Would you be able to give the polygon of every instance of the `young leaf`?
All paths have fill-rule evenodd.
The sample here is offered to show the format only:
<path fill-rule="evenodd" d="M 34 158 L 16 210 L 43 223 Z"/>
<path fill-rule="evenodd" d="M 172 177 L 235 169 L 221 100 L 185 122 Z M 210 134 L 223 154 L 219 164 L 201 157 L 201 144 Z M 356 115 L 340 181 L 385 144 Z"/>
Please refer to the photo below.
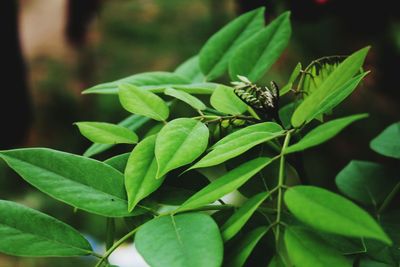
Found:
<path fill-rule="evenodd" d="M 351 237 L 370 238 L 378 240 L 390 245 L 392 243 L 387 235 L 373 218 L 366 212 L 350 201 L 338 195 L 321 188 L 310 186 L 296 186 L 287 190 L 284 196 L 284 200 L 289 210 L 295 217 L 317 230 Z"/>
<path fill-rule="evenodd" d="M 202 110 L 206 109 L 206 107 L 204 103 L 202 101 L 195 97 L 183 91 L 179 91 L 172 88 L 168 88 L 165 90 L 165 94 L 176 98 L 186 103 L 191 106 L 195 109 L 198 110 Z"/>
<path fill-rule="evenodd" d="M 120 90 L 119 93 L 119 97 L 121 104 L 127 111 L 141 115 L 160 121 L 164 121 L 168 118 L 169 114 L 169 109 L 166 103 L 158 96 L 150 92 L 132 85 L 126 84 L 119 85 Z"/>
<path fill-rule="evenodd" d="M 253 82 L 258 81 L 268 70 L 279 57 L 287 45 L 289 41 L 291 33 L 291 27 L 289 18 L 291 13 L 285 12 L 273 21 L 265 28 L 239 46 L 234 52 L 229 62 L 229 73 L 232 80 L 236 80 L 238 75 L 246 76 Z"/>
<path fill-rule="evenodd" d="M 174 216 L 165 216 L 156 218 L 144 224 L 138 231 L 135 238 L 135 246 L 140 254 L 151 267 L 185 267 L 192 266 L 217 267 L 221 266 L 223 257 L 223 245 L 217 224 L 207 215 L 199 213 L 190 213 Z"/>
<path fill-rule="evenodd" d="M 400 159 L 400 122 L 398 122 L 393 124 L 388 127 L 379 135 L 371 141 L 370 145 L 371 149 L 380 154 L 385 156 L 392 157 L 398 159 Z"/>
<path fill-rule="evenodd" d="M 257 209 L 265 200 L 268 196 L 268 192 L 263 192 L 254 196 L 245 202 L 226 222 L 221 228 L 221 234 L 225 242 L 229 240 L 238 233 L 250 218 Z"/>
<path fill-rule="evenodd" d="M 264 12 L 265 8 L 258 8 L 258 9 L 245 13 L 228 24 L 209 39 L 200 51 L 200 57 L 199 61 L 202 72 L 206 75 L 207 80 L 213 80 L 221 76 L 227 68 L 229 60 L 237 47 L 251 37 L 257 32 L 263 28 L 264 24 Z"/>
<path fill-rule="evenodd" d="M 130 153 L 125 153 L 109 158 L 103 162 L 111 166 L 115 169 L 122 173 L 125 171 L 126 166 Z"/>
<path fill-rule="evenodd" d="M 349 125 L 355 121 L 368 117 L 368 114 L 356 114 L 358 115 L 353 115 L 338 119 L 333 120 L 325 123 L 317 127 L 312 130 L 307 134 L 297 143 L 286 148 L 284 152 L 287 154 L 304 150 L 318 145 L 332 138 L 336 135 L 342 130 Z"/>
<path fill-rule="evenodd" d="M 282 96 L 289 92 L 292 88 L 293 84 L 299 75 L 302 69 L 302 66 L 300 62 L 296 65 L 295 69 L 292 72 L 286 85 L 279 90 L 280 96 Z"/>
<path fill-rule="evenodd" d="M 157 169 L 157 164 L 154 153 L 156 139 L 156 135 L 152 135 L 140 142 L 133 150 L 129 158 L 125 171 L 125 185 L 128 197 L 128 205 L 129 211 L 133 210 L 139 201 L 146 197 L 157 189 L 162 184 L 164 179 L 156 179 Z"/>
<path fill-rule="evenodd" d="M 175 212 L 181 211 L 188 210 L 200 207 L 204 205 L 212 203 L 219 199 L 225 195 L 237 189 L 253 176 L 260 171 L 270 163 L 272 159 L 264 157 L 261 157 L 248 161 L 230 171 L 218 179 L 212 182 L 201 190 L 195 194 L 181 205 Z"/>
<path fill-rule="evenodd" d="M 161 177 L 171 170 L 193 162 L 198 157 L 207 149 L 209 133 L 208 128 L 202 123 L 196 120 L 187 118 L 179 118 L 168 123 L 159 133 L 156 141 L 155 150 L 155 154 L 158 166 L 157 178 Z"/>
<path fill-rule="evenodd" d="M 311 233 L 299 227 L 290 227 L 285 230 L 284 239 L 289 257 L 293 265 L 299 267 L 321 267 L 332 266 L 351 267 L 352 263 L 347 259 L 338 251 L 324 242 L 324 241 L 315 236 Z"/>
<path fill-rule="evenodd" d="M 4 159 L 8 165 L 29 183 L 41 191 L 56 199 L 66 203 L 72 206 L 86 211 L 104 216 L 116 217 L 129 216 L 142 212 L 141 208 L 132 214 L 128 213 L 128 208 L 124 186 L 124 177 L 121 173 L 105 163 L 84 157 L 45 148 L 28 148 L 26 149 L 20 149 L 4 151 L 0 151 L 0 157 Z"/>
<path fill-rule="evenodd" d="M 203 74 L 200 69 L 199 62 L 199 56 L 195 55 L 184 62 L 175 69 L 174 73 L 178 74 L 188 79 L 193 83 L 205 81 L 205 78 Z"/>
<path fill-rule="evenodd" d="M 135 133 L 128 129 L 122 126 L 109 123 L 99 122 L 79 122 L 75 123 L 78 127 L 82 135 L 89 139 L 91 141 L 95 143 L 106 144 L 121 144 L 125 143 L 128 144 L 132 144 L 137 143 L 138 137 Z"/>
<path fill-rule="evenodd" d="M 211 106 L 217 110 L 224 113 L 229 114 L 236 115 L 244 113 L 247 109 L 247 105 L 239 98 L 234 94 L 233 88 L 223 85 L 219 85 L 212 94 L 210 100 Z"/>
<path fill-rule="evenodd" d="M 330 101 L 325 102 L 327 97 L 333 97 L 345 89 L 347 96 L 353 90 L 358 83 L 360 77 L 350 82 L 348 81 L 360 70 L 370 47 L 366 47 L 354 53 L 341 63 L 322 83 L 317 90 L 304 100 L 295 111 L 292 117 L 292 125 L 295 127 L 299 127 L 315 118 L 317 115 L 321 114 L 321 110 L 326 110 L 325 105 L 329 104 L 329 108 L 332 108 L 332 104 L 329 103 Z"/>
<path fill-rule="evenodd" d="M 35 257 L 60 257 L 91 255 L 92 249 L 88 241 L 76 230 L 70 226 L 56 219 L 45 214 L 10 201 L 0 200 L 0 252 L 7 254 L 16 256 Z"/>

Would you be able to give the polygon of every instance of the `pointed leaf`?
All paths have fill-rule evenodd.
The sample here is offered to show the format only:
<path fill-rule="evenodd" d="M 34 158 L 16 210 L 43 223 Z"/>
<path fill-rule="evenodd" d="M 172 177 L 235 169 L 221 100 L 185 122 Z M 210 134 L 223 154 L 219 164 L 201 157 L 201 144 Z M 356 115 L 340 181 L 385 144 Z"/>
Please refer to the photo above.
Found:
<path fill-rule="evenodd" d="M 95 143 L 106 144 L 122 144 L 120 143 L 132 144 L 137 143 L 138 137 L 135 133 L 128 129 L 122 126 L 109 123 L 99 122 L 79 122 L 75 123 L 78 127 L 82 135 L 89 139 L 91 141 Z"/>
<path fill-rule="evenodd" d="M 398 122 L 393 124 L 388 127 L 379 135 L 371 141 L 370 145 L 371 149 L 380 154 L 398 159 L 400 159 L 400 122 Z"/>
<path fill-rule="evenodd" d="M 191 106 L 195 109 L 199 110 L 203 110 L 207 108 L 206 107 L 204 103 L 202 101 L 195 97 L 190 94 L 183 91 L 176 90 L 172 88 L 168 88 L 165 90 L 165 94 L 176 98 L 186 103 Z"/>
<path fill-rule="evenodd" d="M 292 89 L 293 85 L 293 84 L 301 72 L 302 68 L 302 66 L 300 62 L 296 65 L 296 66 L 292 72 L 286 85 L 279 90 L 280 96 L 282 96 L 289 92 Z"/>
<path fill-rule="evenodd" d="M 212 107 L 221 112 L 228 114 L 236 115 L 244 113 L 247 109 L 247 105 L 239 98 L 234 94 L 233 88 L 222 85 L 218 85 L 214 91 L 211 96 L 210 101 Z"/>
<path fill-rule="evenodd" d="M 126 166 L 130 153 L 125 153 L 109 158 L 103 162 L 111 166 L 115 169 L 122 173 L 125 171 Z"/>
<path fill-rule="evenodd" d="M 184 62 L 175 69 L 174 73 L 178 74 L 188 79 L 193 83 L 205 81 L 205 78 L 203 74 L 200 69 L 199 62 L 199 56 L 195 55 Z"/>

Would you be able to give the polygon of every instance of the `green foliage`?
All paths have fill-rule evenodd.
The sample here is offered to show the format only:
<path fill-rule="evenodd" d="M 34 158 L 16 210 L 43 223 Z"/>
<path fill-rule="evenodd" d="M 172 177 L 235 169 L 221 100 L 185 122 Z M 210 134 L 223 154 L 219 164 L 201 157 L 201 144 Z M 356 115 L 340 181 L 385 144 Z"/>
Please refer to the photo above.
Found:
<path fill-rule="evenodd" d="M 128 129 L 122 126 L 109 123 L 97 122 L 79 122 L 75 124 L 77 125 L 82 135 L 89 139 L 91 141 L 95 143 L 106 144 L 122 144 L 120 143 L 132 144 L 137 143 L 138 137 L 135 133 Z"/>
<path fill-rule="evenodd" d="M 400 159 L 400 142 L 399 144 L 400 136 L 400 122 L 396 122 L 398 123 L 393 124 L 388 127 L 379 135 L 374 139 L 371 141 L 370 146 L 376 152 L 385 156 L 392 157 L 398 159 Z"/>
<path fill-rule="evenodd" d="M 217 110 L 223 113 L 229 114 L 236 115 L 244 113 L 247 109 L 247 105 L 240 100 L 235 94 L 233 90 L 233 88 L 221 85 L 214 90 L 214 91 L 211 96 L 210 101 L 211 106 L 215 108 Z"/>

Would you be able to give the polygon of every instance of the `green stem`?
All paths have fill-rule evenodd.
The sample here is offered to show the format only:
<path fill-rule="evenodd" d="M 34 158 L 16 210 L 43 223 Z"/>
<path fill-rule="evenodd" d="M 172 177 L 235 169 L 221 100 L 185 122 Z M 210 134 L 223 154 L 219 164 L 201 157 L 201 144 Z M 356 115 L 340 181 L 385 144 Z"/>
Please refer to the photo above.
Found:
<path fill-rule="evenodd" d="M 113 218 L 107 218 L 106 221 L 106 249 L 107 249 L 111 248 L 114 242 L 115 226 L 115 219 Z"/>
<path fill-rule="evenodd" d="M 395 186 L 385 199 L 378 211 L 378 214 L 381 214 L 387 207 L 393 199 L 397 193 L 400 189 L 400 183 L 397 183 Z"/>

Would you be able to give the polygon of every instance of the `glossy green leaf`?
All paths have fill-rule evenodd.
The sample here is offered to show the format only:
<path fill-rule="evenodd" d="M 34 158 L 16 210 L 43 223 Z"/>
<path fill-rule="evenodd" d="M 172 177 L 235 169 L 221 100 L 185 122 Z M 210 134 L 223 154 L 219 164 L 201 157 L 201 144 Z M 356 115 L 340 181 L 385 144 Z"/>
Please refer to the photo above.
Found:
<path fill-rule="evenodd" d="M 204 103 L 202 101 L 188 93 L 171 88 L 167 88 L 165 91 L 165 94 L 176 98 L 186 103 L 191 106 L 195 109 L 199 110 L 203 110 L 207 108 L 206 107 Z"/>
<path fill-rule="evenodd" d="M 211 96 L 210 101 L 212 107 L 221 112 L 228 114 L 236 115 L 241 114 L 247 111 L 247 106 L 241 99 L 237 97 L 232 88 L 224 85 L 219 85 L 215 90 Z"/>
<path fill-rule="evenodd" d="M 371 141 L 370 146 L 374 151 L 385 156 L 396 158 L 396 159 L 400 159 L 400 122 L 398 122 L 391 125 L 384 130 L 384 131 Z"/>
<path fill-rule="evenodd" d="M 125 171 L 125 185 L 128 197 L 129 212 L 133 210 L 139 201 L 146 197 L 160 187 L 164 179 L 156 179 L 157 169 L 157 164 L 154 153 L 156 139 L 156 135 L 152 135 L 140 142 L 133 150 L 129 158 Z"/>
<path fill-rule="evenodd" d="M 347 259 L 338 251 L 324 242 L 324 241 L 311 233 L 299 227 L 290 227 L 285 230 L 284 239 L 289 257 L 293 265 L 297 267 L 334 267 L 338 266 L 343 267 L 351 267 L 352 263 Z"/>
<path fill-rule="evenodd" d="M 72 206 L 86 211 L 104 216 L 117 217 L 135 215 L 129 213 L 124 185 L 124 177 L 121 173 L 105 163 L 84 157 L 45 148 L 28 148 L 26 149 L 20 149 L 4 151 L 0 151 L 0 157 L 4 159 L 8 165 L 29 183 L 41 191 L 56 199 L 66 203 Z"/>
<path fill-rule="evenodd" d="M 292 88 L 295 81 L 301 73 L 302 67 L 301 63 L 299 62 L 296 66 L 292 72 L 286 85 L 280 89 L 279 94 L 280 92 L 280 96 L 282 96 L 289 92 Z"/>
<path fill-rule="evenodd" d="M 158 96 L 150 92 L 132 85 L 126 84 L 119 85 L 120 90 L 119 93 L 119 97 L 121 104 L 127 111 L 140 115 L 154 119 L 160 121 L 164 121 L 168 118 L 169 114 L 169 109 L 166 103 Z"/>
<path fill-rule="evenodd" d="M 197 55 L 190 58 L 177 67 L 174 72 L 188 79 L 193 83 L 205 81 L 205 77 L 201 71 L 199 64 L 199 56 Z"/>
<path fill-rule="evenodd" d="M 18 256 L 38 257 L 71 256 L 89 255 L 92 251 L 90 244 L 79 232 L 70 226 L 56 219 L 45 214 L 32 209 L 10 201 L 0 200 L 0 252 L 7 254 Z"/>
<path fill-rule="evenodd" d="M 109 123 L 99 122 L 79 122 L 75 123 L 78 127 L 82 135 L 89 139 L 91 141 L 95 143 L 106 144 L 123 144 L 121 143 L 132 144 L 137 143 L 139 137 L 135 133 L 128 129 L 122 126 Z"/>
<path fill-rule="evenodd" d="M 177 85 L 171 86 L 171 88 L 191 94 L 207 95 L 211 95 L 214 91 L 218 84 L 214 83 L 206 82 L 202 82 L 204 83 L 195 83 L 184 85 Z"/>
<path fill-rule="evenodd" d="M 232 80 L 236 80 L 238 75 L 247 76 L 251 82 L 256 82 L 264 75 L 280 56 L 286 47 L 289 41 L 291 33 L 290 16 L 290 12 L 285 12 L 273 21 L 265 28 L 246 41 L 237 48 L 231 58 L 229 64 L 229 73 Z"/>
<path fill-rule="evenodd" d="M 210 38 L 203 47 L 200 52 L 200 56 L 199 60 L 201 69 L 206 76 L 207 80 L 213 80 L 221 76 L 227 69 L 229 60 L 234 53 L 238 46 L 263 28 L 264 24 L 264 14 L 265 8 L 258 8 L 258 9 L 245 13 L 228 24 Z"/>
<path fill-rule="evenodd" d="M 115 169 L 122 173 L 125 171 L 126 166 L 130 153 L 125 153 L 109 158 L 103 162 L 111 166 Z"/>
<path fill-rule="evenodd" d="M 362 75 L 357 78 L 351 79 L 358 72 L 362 66 L 369 49 L 369 46 L 354 53 L 341 63 L 322 83 L 317 90 L 309 96 L 301 103 L 292 116 L 292 125 L 295 127 L 299 127 L 315 118 L 317 115 L 321 114 L 321 110 L 326 110 L 333 107 L 330 101 L 336 102 L 343 99 L 354 90 L 355 87 L 362 78 Z M 327 98 L 332 98 L 333 100 L 326 101 Z M 337 94 L 341 95 L 336 98 Z M 340 92 L 345 91 L 346 93 Z"/>
<path fill-rule="evenodd" d="M 144 73 L 136 74 L 122 79 L 97 85 L 83 91 L 83 94 L 93 94 L 91 93 L 100 94 L 118 94 L 119 89 L 119 85 L 123 84 L 127 84 L 134 85 L 138 87 L 143 86 L 154 86 L 166 88 L 172 85 L 181 84 L 187 84 L 191 82 L 184 77 L 176 73 L 164 72 L 146 72 Z"/>
<path fill-rule="evenodd" d="M 283 135 L 284 133 L 282 129 L 278 124 L 270 122 L 265 122 L 246 127 L 231 134 L 222 139 L 213 146 L 211 151 L 193 166 L 192 165 L 191 169 L 200 168 L 217 165 L 227 160 L 235 157 L 247 151 L 253 147 L 262 143 L 264 143 L 275 138 Z"/>
<path fill-rule="evenodd" d="M 230 257 L 227 259 L 227 263 L 226 266 L 233 267 L 241 267 L 245 265 L 246 261 L 262 237 L 266 234 L 267 230 L 267 227 L 259 227 L 255 229 L 246 234 L 242 240 L 240 240 L 233 250 Z"/>
<path fill-rule="evenodd" d="M 161 177 L 171 170 L 183 166 L 192 162 L 202 154 L 206 149 L 208 144 L 209 130 L 204 124 L 196 120 L 188 118 L 179 118 L 168 123 L 159 133 L 156 142 L 155 151 L 158 167 L 157 178 Z"/>
<path fill-rule="evenodd" d="M 261 157 L 248 161 L 242 164 L 211 183 L 195 194 L 181 205 L 175 212 L 181 211 L 188 210 L 200 207 L 204 205 L 212 203 L 229 193 L 237 189 L 257 173 L 269 164 L 271 163 L 271 159 L 266 157 Z"/>
<path fill-rule="evenodd" d="M 228 241 L 237 234 L 251 217 L 257 209 L 265 200 L 268 196 L 268 192 L 264 192 L 256 195 L 251 198 L 244 203 L 226 222 L 221 228 L 221 234 L 224 240 L 224 241 Z"/>
<path fill-rule="evenodd" d="M 318 145 L 332 138 L 336 135 L 346 127 L 352 123 L 358 120 L 368 117 L 368 114 L 356 114 L 358 115 L 353 115 L 338 119 L 333 120 L 322 124 L 312 130 L 307 134 L 297 143 L 286 148 L 285 151 L 286 154 L 301 151 Z"/>
<path fill-rule="evenodd" d="M 295 217 L 317 230 L 351 237 L 370 238 L 378 240 L 390 245 L 392 243 L 387 235 L 373 218 L 366 212 L 350 201 L 341 196 L 321 188 L 310 186 L 296 186 L 287 190 L 284 196 L 284 200 L 289 210 Z"/>
<path fill-rule="evenodd" d="M 197 267 L 221 267 L 223 256 L 223 243 L 217 225 L 210 216 L 199 213 L 190 213 L 174 216 L 167 216 L 159 217 L 148 222 L 141 226 L 135 237 L 135 246 L 140 254 L 151 267 L 186 267 L 190 266 Z"/>

